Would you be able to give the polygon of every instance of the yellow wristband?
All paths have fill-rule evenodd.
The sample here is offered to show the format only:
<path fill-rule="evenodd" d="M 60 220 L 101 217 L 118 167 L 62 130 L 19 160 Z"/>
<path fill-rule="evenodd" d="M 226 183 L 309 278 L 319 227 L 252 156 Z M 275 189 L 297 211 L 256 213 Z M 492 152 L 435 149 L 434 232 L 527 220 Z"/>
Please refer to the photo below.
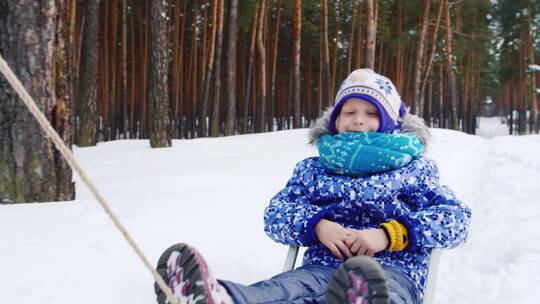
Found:
<path fill-rule="evenodd" d="M 402 224 L 395 220 L 391 220 L 390 222 L 384 223 L 379 226 L 386 230 L 390 238 L 390 245 L 388 249 L 391 251 L 400 251 L 404 249 L 408 246 L 408 232 L 406 227 Z"/>

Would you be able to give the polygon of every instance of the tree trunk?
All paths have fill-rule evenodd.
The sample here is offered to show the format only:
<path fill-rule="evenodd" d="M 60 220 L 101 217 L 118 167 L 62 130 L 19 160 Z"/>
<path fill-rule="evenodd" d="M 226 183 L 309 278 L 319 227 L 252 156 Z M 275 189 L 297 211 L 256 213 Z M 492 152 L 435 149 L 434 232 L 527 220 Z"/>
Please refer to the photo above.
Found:
<path fill-rule="evenodd" d="M 439 64 L 439 93 L 438 114 L 438 127 L 441 128 L 445 128 L 444 119 L 444 81 L 443 64 Z M 446 1 L 442 0 L 440 1 L 444 2 Z"/>
<path fill-rule="evenodd" d="M 362 3 L 358 2 L 357 4 L 358 8 L 357 13 L 357 24 L 356 29 L 357 27 L 356 50 L 355 66 L 351 69 L 354 70 L 363 67 L 364 58 L 365 52 L 364 53 L 365 47 L 365 19 L 366 19 L 364 15 L 365 9 L 365 2 Z"/>
<path fill-rule="evenodd" d="M 252 83 L 253 76 L 252 78 L 254 67 L 253 63 L 255 59 L 255 49 L 257 33 L 258 19 L 258 13 L 259 9 L 257 4 L 252 20 L 251 37 L 250 41 L 249 56 L 247 68 L 246 85 L 246 92 L 242 118 L 241 117 L 242 133 L 248 133 L 249 129 L 249 106 L 251 98 L 253 82 Z"/>
<path fill-rule="evenodd" d="M 449 7 L 448 0 L 444 0 L 445 2 L 445 21 L 446 25 L 445 46 L 445 60 L 446 72 L 448 76 L 448 80 L 450 103 L 450 125 L 451 129 L 458 130 L 459 128 L 458 124 L 457 109 L 456 79 L 453 68 L 452 37 L 452 29 L 450 19 L 450 11 Z"/>
<path fill-rule="evenodd" d="M 85 6 L 84 13 L 84 24 L 81 60 L 80 83 L 78 98 L 77 102 L 78 106 L 79 126 L 78 128 L 79 132 L 76 144 L 81 147 L 96 145 L 97 141 L 98 119 L 97 113 L 98 83 L 98 65 L 99 43 L 99 0 L 90 0 L 84 2 Z"/>
<path fill-rule="evenodd" d="M 400 92 L 404 91 L 403 90 L 403 67 L 404 49 L 403 44 L 399 38 L 397 41 L 396 51 L 395 80 L 396 89 Z M 397 23 L 396 36 L 398 37 L 401 35 L 404 16 L 404 7 L 403 0 L 398 0 L 398 19 Z"/>
<path fill-rule="evenodd" d="M 237 117 L 236 88 L 236 83 L 237 83 L 235 66 L 236 58 L 236 51 L 237 37 L 236 33 L 237 21 L 238 0 L 230 0 L 229 5 L 228 28 L 228 38 L 226 48 L 226 80 L 226 93 L 227 109 L 225 131 L 225 136 L 233 135 L 235 134 Z"/>
<path fill-rule="evenodd" d="M 518 134 L 522 135 L 527 133 L 526 126 L 526 117 L 527 111 L 526 106 L 527 102 L 526 77 L 526 57 L 525 53 L 526 43 L 526 36 L 525 29 L 522 29 L 520 35 L 520 51 L 519 55 L 520 63 L 519 86 L 519 95 L 518 118 Z"/>
<path fill-rule="evenodd" d="M 207 63 L 210 58 L 208 55 L 208 44 L 209 40 L 213 45 L 212 41 L 214 41 L 215 37 L 213 33 L 215 28 L 215 18 L 213 13 L 212 16 L 212 29 L 211 27 L 212 32 L 210 36 L 211 37 L 207 37 L 208 33 L 207 27 L 208 21 L 207 23 L 208 17 L 208 10 L 210 2 L 204 1 L 199 1 L 204 4 L 202 8 L 204 11 L 204 13 L 201 25 L 202 37 L 200 38 L 202 42 L 201 50 L 201 56 L 200 75 L 202 90 L 204 90 L 204 86 L 206 77 L 207 67 Z M 214 8 L 216 0 L 214 0 L 212 8 Z M 211 58 L 213 61 L 213 56 Z"/>
<path fill-rule="evenodd" d="M 375 11 L 375 7 L 374 0 L 367 0 L 367 16 L 366 39 L 366 54 L 365 67 L 367 68 L 374 69 L 375 57 L 376 28 L 375 17 L 376 12 Z"/>
<path fill-rule="evenodd" d="M 121 117 L 122 125 L 122 138 L 125 139 L 129 138 L 128 123 L 128 101 L 129 103 L 128 94 L 128 75 L 127 71 L 128 67 L 127 62 L 127 51 L 128 47 L 127 30 L 127 0 L 122 0 L 122 56 L 121 60 L 122 66 L 122 91 L 122 119 Z"/>
<path fill-rule="evenodd" d="M 150 86 L 149 91 L 150 115 L 150 143 L 152 148 L 165 147 L 170 147 L 172 143 L 171 141 L 169 107 L 168 80 L 168 54 L 167 9 L 165 0 L 150 1 L 150 47 L 151 52 L 150 61 L 150 68 L 151 66 L 149 81 Z"/>
<path fill-rule="evenodd" d="M 321 27 L 321 69 L 322 73 L 321 77 L 321 84 L 320 88 L 321 94 L 322 104 L 326 106 L 330 106 L 334 103 L 330 95 L 330 71 L 329 54 L 328 31 L 328 7 L 327 0 L 321 0 L 321 20 L 322 18 Z"/>
<path fill-rule="evenodd" d="M 148 138 L 148 123 L 149 119 L 148 110 L 149 97 L 148 92 L 148 62 L 149 40 L 150 33 L 149 26 L 150 21 L 148 0 L 144 0 L 144 33 L 141 25 L 141 32 L 143 32 L 142 38 L 141 40 L 142 58 L 141 62 L 142 66 L 141 71 L 142 69 L 141 94 L 141 98 L 140 100 L 142 108 L 140 112 L 140 133 L 139 138 Z"/>
<path fill-rule="evenodd" d="M 340 16 L 341 13 L 340 8 L 340 3 L 339 1 L 334 4 L 336 5 L 335 10 L 336 17 L 335 19 L 333 40 L 332 53 L 330 64 L 331 75 L 330 78 L 330 85 L 329 92 L 331 95 L 336 93 L 336 88 L 337 66 L 339 61 L 338 50 L 339 49 L 341 32 L 340 27 L 340 21 L 341 23 Z"/>
<path fill-rule="evenodd" d="M 430 42 L 431 47 L 428 56 L 426 56 L 426 61 L 423 65 L 424 68 L 422 72 L 420 84 L 420 88 L 419 103 L 423 105 L 425 93 L 425 88 L 427 81 L 428 77 L 430 76 L 433 64 L 434 56 L 436 51 L 438 31 L 439 30 L 440 22 L 444 6 L 444 2 L 445 1 L 441 0 L 439 6 L 434 29 L 431 38 L 431 44 Z M 428 115 L 427 118 L 431 117 L 431 114 Z M 431 113 L 431 111 L 428 112 Z"/>
<path fill-rule="evenodd" d="M 208 105 L 209 101 L 210 89 L 211 80 L 214 75 L 213 69 L 214 67 L 214 59 L 215 45 L 217 30 L 217 10 L 220 0 L 214 0 L 212 6 L 212 31 L 210 39 L 210 43 L 207 57 L 203 55 L 203 60 L 206 61 L 206 69 L 205 69 L 202 77 L 203 81 L 202 96 L 202 102 L 200 103 L 199 114 L 199 132 L 198 136 L 203 137 L 207 135 L 207 125 L 206 121 L 208 116 Z M 204 38 L 203 41 L 207 41 Z"/>
<path fill-rule="evenodd" d="M 99 64 L 98 71 L 98 95 L 97 104 L 98 116 L 101 118 L 98 127 L 98 142 L 102 137 L 104 141 L 109 141 L 109 127 L 110 123 L 109 118 L 109 91 L 110 78 L 109 74 L 110 70 L 109 46 L 109 17 L 110 11 L 108 8 L 110 1 L 102 1 L 100 5 L 101 6 L 99 14 L 100 22 L 100 33 L 101 41 L 98 60 Z"/>
<path fill-rule="evenodd" d="M 111 15 L 110 19 L 111 23 L 111 27 L 110 31 L 111 33 L 109 46 L 110 46 L 109 54 L 105 55 L 111 59 L 109 61 L 110 77 L 109 81 L 110 85 L 110 90 L 108 96 L 109 112 L 110 140 L 115 140 L 117 131 L 116 117 L 117 113 L 116 109 L 117 105 L 117 99 L 118 97 L 116 88 L 117 88 L 116 82 L 117 74 L 117 64 L 118 60 L 117 55 L 117 41 L 118 19 L 117 0 L 109 0 L 111 4 Z"/>
<path fill-rule="evenodd" d="M 224 2 L 225 0 L 219 0 L 219 3 L 217 15 L 217 24 L 215 62 L 215 67 L 214 71 L 215 75 L 214 80 L 214 90 L 212 115 L 212 119 L 210 136 L 215 137 L 219 136 L 221 131 L 220 107 L 221 93 L 221 61 L 222 53 L 223 31 Z"/>
<path fill-rule="evenodd" d="M 424 60 L 424 50 L 425 38 L 427 34 L 429 19 L 430 6 L 431 0 L 424 0 L 424 6 L 422 28 L 420 34 L 419 41 L 417 49 L 416 59 L 414 69 L 414 78 L 413 107 L 413 112 L 423 117 L 423 103 L 420 102 L 420 94 L 424 94 L 420 90 L 421 72 L 423 68 L 422 64 Z"/>
<path fill-rule="evenodd" d="M 514 136 L 515 132 L 515 117 L 514 112 L 516 108 L 515 106 L 514 85 L 514 79 L 510 79 L 509 87 L 508 92 L 509 106 L 509 110 L 508 112 L 510 117 L 509 120 L 509 134 Z"/>
<path fill-rule="evenodd" d="M 431 78 L 428 82 L 427 90 L 428 90 L 426 95 L 427 99 L 426 109 L 424 112 L 424 118 L 428 126 L 431 127 L 433 126 L 432 121 L 432 111 L 433 105 L 432 101 L 433 95 L 433 81 Z"/>
<path fill-rule="evenodd" d="M 294 18 L 293 41 L 294 45 L 293 56 L 293 83 L 294 91 L 293 95 L 294 113 L 294 119 L 293 128 L 301 128 L 301 107 L 300 92 L 301 88 L 300 83 L 300 64 L 301 42 L 301 0 L 295 0 L 294 13 Z"/>
<path fill-rule="evenodd" d="M 0 204 L 55 201 L 75 198 L 70 178 L 72 173 L 66 165 L 56 168 L 55 149 L 49 139 L 45 137 L 39 125 L 4 78 L 0 78 Z M 58 75 L 59 84 L 55 87 L 53 77 L 54 48 L 62 49 L 63 41 L 55 41 L 56 22 L 63 22 L 63 11 L 59 11 L 59 20 L 56 19 L 57 9 L 54 0 L 41 1 L 37 4 L 33 1 L 19 1 L 15 4 L 10 1 L 1 0 L 0 5 L 2 12 L 0 16 L 0 25 L 2 29 L 0 36 L 0 52 L 42 112 L 51 120 L 55 113 L 60 115 L 53 124 L 57 125 L 69 122 L 69 111 L 62 109 L 69 100 L 62 100 L 54 105 L 55 89 L 60 93 L 62 99 L 69 98 L 67 93 L 66 54 L 64 50 L 57 58 L 62 75 Z M 69 138 L 69 128 L 61 133 L 62 138 Z M 65 40 L 64 33 L 58 39 Z M 63 23 L 59 29 L 63 31 Z M 52 110 L 56 105 L 56 111 Z"/>
<path fill-rule="evenodd" d="M 358 4 L 357 4 L 353 2 L 352 4 L 353 8 L 352 13 L 351 32 L 349 42 L 348 56 L 347 67 L 347 74 L 350 74 L 352 71 L 352 65 L 353 49 L 355 38 L 355 33 L 357 26 L 356 26 L 358 11 Z"/>
<path fill-rule="evenodd" d="M 266 106 L 266 55 L 265 48 L 263 42 L 263 30 L 264 20 L 266 13 L 266 6 L 267 0 L 261 0 L 261 5 L 259 19 L 258 23 L 257 40 L 257 49 L 259 57 L 259 62 L 258 66 L 260 69 L 257 74 L 258 74 L 258 78 L 259 90 L 258 94 L 259 106 L 258 117 L 257 132 L 265 132 L 266 120 L 265 122 L 266 110 L 265 112 Z"/>
<path fill-rule="evenodd" d="M 537 72 L 529 72 L 527 83 L 527 92 L 530 96 L 530 116 L 529 120 L 530 132 L 531 134 L 537 133 L 538 117 L 538 100 L 536 90 L 536 77 Z M 528 10 L 526 26 L 527 33 L 526 52 L 526 62 L 528 67 L 534 64 L 534 54 L 533 43 L 531 14 L 533 14 L 529 3 L 528 5 Z"/>
<path fill-rule="evenodd" d="M 135 33 L 134 18 L 132 14 L 130 17 L 130 55 L 131 59 L 130 66 L 130 93 L 129 119 L 130 123 L 129 127 L 130 131 L 130 138 L 136 138 L 137 132 L 136 122 L 135 115 L 135 102 L 137 94 L 136 80 L 138 76 L 136 72 L 137 65 L 136 64 L 137 56 L 137 51 L 135 47 Z"/>
<path fill-rule="evenodd" d="M 276 115 L 275 111 L 276 107 L 276 83 L 275 85 L 276 80 L 277 60 L 279 40 L 279 34 L 281 15 L 281 0 L 279 0 L 277 4 L 277 14 L 275 28 L 274 33 L 274 37 L 272 57 L 272 66 L 270 83 L 270 110 L 269 117 L 271 117 L 271 121 L 269 123 L 269 130 L 273 131 L 274 127 L 274 119 Z"/>
<path fill-rule="evenodd" d="M 68 46 L 69 38 L 67 28 L 67 7 L 64 6 L 64 2 L 59 0 L 55 0 L 57 8 L 54 55 L 54 71 L 55 95 L 56 101 L 52 113 L 52 125 L 68 147 L 71 147 L 73 136 L 72 105 L 73 101 L 72 90 L 72 85 L 73 79 Z M 55 168 L 57 179 L 57 198 L 62 201 L 74 199 L 75 193 L 74 184 L 72 181 L 72 171 L 68 164 L 59 151 L 55 149 L 54 152 Z"/>
<path fill-rule="evenodd" d="M 186 109 L 190 108 L 185 104 L 184 91 L 187 91 L 187 87 L 184 80 L 186 76 L 184 70 L 185 63 L 184 52 L 185 47 L 184 44 L 184 40 L 186 17 L 186 13 L 187 5 L 188 1 L 184 1 L 183 5 L 182 16 L 182 21 L 180 27 L 179 49 L 177 57 L 178 58 L 177 62 L 178 79 L 177 77 L 178 82 L 174 93 L 176 97 L 177 106 L 176 109 L 176 117 L 178 117 L 178 123 L 177 127 L 180 138 L 187 138 L 188 122 L 188 118 L 187 120 L 188 112 Z"/>
<path fill-rule="evenodd" d="M 312 111 L 315 107 L 312 98 L 312 85 L 311 81 L 312 71 L 312 51 L 308 44 L 307 51 L 306 61 L 307 60 L 306 78 L 304 87 L 305 91 L 304 96 L 306 103 L 306 115 L 307 125 L 310 126 L 311 120 L 318 115 Z"/>
<path fill-rule="evenodd" d="M 79 70 L 80 66 L 79 62 L 81 47 L 81 29 L 82 19 L 79 12 L 83 11 L 77 7 L 77 0 L 69 0 L 66 7 L 67 11 L 68 29 L 68 38 L 67 47 L 69 59 L 68 60 L 71 78 L 69 91 L 71 98 L 69 110 L 71 114 L 71 123 L 72 143 L 76 142 L 76 137 L 78 133 L 77 128 L 77 124 L 75 124 L 75 116 L 77 115 L 76 106 L 78 82 Z"/>
<path fill-rule="evenodd" d="M 192 32 L 191 43 L 191 49 L 189 66 L 188 71 L 189 78 L 188 83 L 189 90 L 188 101 L 190 110 L 189 113 L 189 119 L 191 131 L 190 134 L 190 138 L 194 138 L 196 133 L 197 106 L 198 94 L 197 88 L 198 62 L 197 57 L 198 51 L 198 45 L 197 40 L 199 28 L 196 22 L 192 24 L 193 28 Z M 195 6 L 195 12 L 194 17 L 199 19 L 199 13 L 198 6 Z"/>

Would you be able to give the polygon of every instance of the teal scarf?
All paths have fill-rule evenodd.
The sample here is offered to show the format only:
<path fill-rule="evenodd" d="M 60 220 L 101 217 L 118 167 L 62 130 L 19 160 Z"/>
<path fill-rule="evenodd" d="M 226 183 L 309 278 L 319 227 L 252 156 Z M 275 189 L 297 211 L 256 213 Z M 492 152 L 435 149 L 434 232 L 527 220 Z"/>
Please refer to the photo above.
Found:
<path fill-rule="evenodd" d="M 400 168 L 406 165 L 414 159 L 422 155 L 423 151 L 423 146 L 415 134 L 411 133 L 404 133 L 392 134 L 368 132 L 345 132 L 332 135 L 323 135 L 317 145 L 320 156 L 320 165 L 325 169 L 337 174 L 353 176 L 366 176 Z"/>

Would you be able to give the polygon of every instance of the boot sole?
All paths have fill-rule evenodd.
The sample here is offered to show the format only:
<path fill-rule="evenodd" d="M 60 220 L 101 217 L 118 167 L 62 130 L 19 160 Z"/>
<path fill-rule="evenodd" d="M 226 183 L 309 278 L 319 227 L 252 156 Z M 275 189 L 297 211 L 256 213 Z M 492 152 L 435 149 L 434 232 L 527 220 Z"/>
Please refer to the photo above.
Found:
<path fill-rule="evenodd" d="M 328 293 L 325 304 L 338 304 L 349 303 L 347 292 L 352 284 L 349 278 L 348 272 L 352 270 L 361 275 L 368 283 L 368 288 L 369 292 L 368 299 L 368 303 L 373 304 L 389 304 L 389 295 L 384 272 L 380 265 L 370 258 L 363 256 L 357 256 L 346 261 L 334 274 L 328 286 Z"/>
<path fill-rule="evenodd" d="M 164 280 L 168 286 L 170 282 L 170 279 L 167 275 L 167 263 L 170 257 L 173 252 L 179 252 L 181 256 L 179 265 L 184 269 L 184 278 L 189 278 L 190 282 L 186 294 L 203 295 L 205 299 L 199 299 L 196 303 L 207 304 L 214 304 L 214 301 L 208 297 L 209 293 L 208 287 L 205 282 L 208 277 L 208 273 L 206 264 L 196 250 L 183 243 L 178 243 L 166 249 L 159 259 L 156 270 Z M 168 303 L 166 295 L 161 289 L 157 283 L 154 283 L 154 290 L 159 304 L 164 304 Z"/>

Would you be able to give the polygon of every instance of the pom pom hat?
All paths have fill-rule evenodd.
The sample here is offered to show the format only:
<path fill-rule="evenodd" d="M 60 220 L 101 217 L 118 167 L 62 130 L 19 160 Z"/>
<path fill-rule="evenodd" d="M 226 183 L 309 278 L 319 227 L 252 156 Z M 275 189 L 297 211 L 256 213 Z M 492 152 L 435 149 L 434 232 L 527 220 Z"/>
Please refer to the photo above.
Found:
<path fill-rule="evenodd" d="M 377 108 L 379 113 L 380 125 L 377 132 L 389 132 L 394 130 L 399 127 L 398 118 L 403 116 L 406 111 L 405 107 L 393 83 L 387 77 L 380 75 L 369 69 L 359 69 L 352 72 L 342 83 L 337 93 L 335 100 L 335 105 L 331 113 L 329 125 L 329 129 L 332 134 L 337 133 L 336 120 L 340 113 L 342 107 L 349 98 L 358 98 L 371 103 Z"/>

